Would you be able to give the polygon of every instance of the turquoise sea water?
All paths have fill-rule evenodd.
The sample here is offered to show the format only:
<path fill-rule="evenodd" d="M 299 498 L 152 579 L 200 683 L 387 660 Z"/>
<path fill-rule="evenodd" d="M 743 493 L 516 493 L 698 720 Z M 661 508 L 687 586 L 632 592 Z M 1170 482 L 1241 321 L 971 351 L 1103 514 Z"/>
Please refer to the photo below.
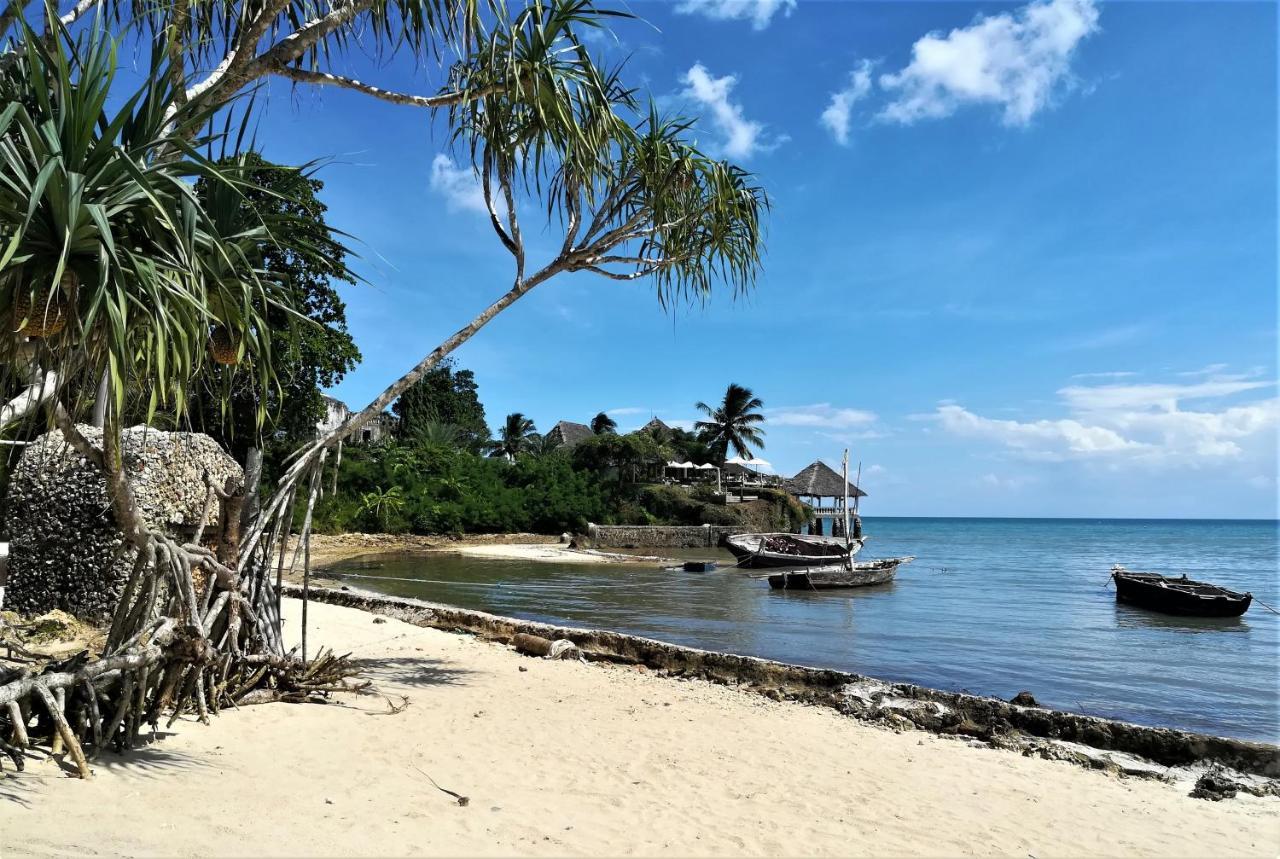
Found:
<path fill-rule="evenodd" d="M 1280 619 L 1257 603 L 1238 620 L 1183 619 L 1115 604 L 1108 577 L 1111 564 L 1200 578 L 1245 591 L 1280 609 L 1276 521 L 864 518 L 869 542 L 861 557 L 916 555 L 892 585 L 840 592 L 777 592 L 737 571 L 689 574 L 654 568 L 494 561 L 454 556 L 347 564 L 340 568 L 360 587 L 537 620 L 612 629 L 695 646 L 1006 698 L 1029 689 L 1043 705 L 1139 722 L 1272 742 L 1280 739 Z"/>

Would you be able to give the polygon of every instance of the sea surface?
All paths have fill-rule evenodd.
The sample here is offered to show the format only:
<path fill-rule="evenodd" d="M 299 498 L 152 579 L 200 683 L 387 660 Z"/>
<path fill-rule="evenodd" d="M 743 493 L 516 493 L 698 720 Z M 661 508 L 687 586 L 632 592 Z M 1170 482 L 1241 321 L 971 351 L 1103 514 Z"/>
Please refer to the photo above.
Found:
<path fill-rule="evenodd" d="M 1269 742 L 1280 741 L 1280 619 L 1257 601 L 1280 608 L 1277 521 L 863 518 L 869 541 L 859 558 L 915 555 L 891 585 L 833 592 L 778 592 L 732 568 L 728 553 L 680 551 L 679 557 L 722 557 L 725 562 L 717 572 L 691 573 L 634 565 L 561 564 L 481 559 L 443 554 L 426 559 L 357 561 L 334 568 L 355 586 L 539 621 L 616 630 L 696 647 L 856 672 L 878 678 L 1007 698 L 1027 689 L 1045 706 L 1138 722 Z M 1255 593 L 1255 603 L 1242 619 L 1182 619 L 1116 604 L 1107 571 L 1117 562 L 1131 569 L 1187 575 Z"/>

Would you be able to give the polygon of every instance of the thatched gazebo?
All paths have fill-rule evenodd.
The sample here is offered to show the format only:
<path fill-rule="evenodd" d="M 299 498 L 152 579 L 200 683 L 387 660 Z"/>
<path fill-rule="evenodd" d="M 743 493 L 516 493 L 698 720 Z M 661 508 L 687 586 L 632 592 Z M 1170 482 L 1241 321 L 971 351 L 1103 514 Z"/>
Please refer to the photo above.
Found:
<path fill-rule="evenodd" d="M 815 520 L 811 527 L 811 533 L 823 534 L 822 519 L 832 518 L 832 535 L 843 536 L 836 531 L 842 530 L 845 513 L 845 501 L 846 487 L 848 498 L 855 500 L 868 495 L 851 482 L 846 483 L 843 477 L 819 459 L 783 483 L 785 490 L 814 509 Z M 829 503 L 824 503 L 824 499 L 829 499 Z"/>

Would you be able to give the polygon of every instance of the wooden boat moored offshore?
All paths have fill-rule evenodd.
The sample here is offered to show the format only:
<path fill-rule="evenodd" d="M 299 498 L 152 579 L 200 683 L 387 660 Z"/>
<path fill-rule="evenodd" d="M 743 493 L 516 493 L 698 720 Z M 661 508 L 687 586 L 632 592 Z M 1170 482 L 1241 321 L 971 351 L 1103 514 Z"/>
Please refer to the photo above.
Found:
<path fill-rule="evenodd" d="M 915 557 L 907 556 L 899 558 L 893 558 L 781 571 L 768 576 L 770 587 L 779 590 L 819 590 L 861 587 L 888 583 L 893 580 L 899 566 L 911 562 Z"/>
<path fill-rule="evenodd" d="M 1233 591 L 1213 584 L 1188 579 L 1185 575 L 1175 578 L 1155 573 L 1130 571 L 1119 565 L 1114 565 L 1111 572 L 1116 588 L 1116 601 L 1168 614 L 1211 617 L 1236 617 L 1246 613 L 1252 601 L 1252 594 Z"/>
<path fill-rule="evenodd" d="M 829 565 L 848 560 L 860 550 L 863 544 L 862 540 L 780 533 L 752 533 L 727 536 L 724 541 L 725 545 L 738 561 L 738 566 L 745 568 L 788 568 Z"/>

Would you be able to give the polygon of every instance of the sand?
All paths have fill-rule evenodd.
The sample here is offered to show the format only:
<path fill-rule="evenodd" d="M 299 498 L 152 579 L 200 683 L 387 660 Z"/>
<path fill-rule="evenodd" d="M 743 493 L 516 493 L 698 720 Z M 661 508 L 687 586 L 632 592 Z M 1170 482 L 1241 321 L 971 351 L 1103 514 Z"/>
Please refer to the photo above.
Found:
<path fill-rule="evenodd" d="M 754 855 L 1049 855 L 1274 856 L 1280 851 L 1280 800 L 1247 797 L 1215 804 L 1186 797 L 1184 787 L 1128 779 L 912 731 L 899 733 L 854 722 L 828 709 L 800 706 L 698 681 L 679 682 L 630 668 L 530 659 L 489 643 L 333 606 L 312 604 L 312 639 L 353 651 L 387 695 L 408 697 L 409 709 L 388 716 L 380 699 L 352 699 L 347 707 L 273 704 L 222 713 L 210 727 L 182 721 L 169 736 L 126 759 L 104 754 L 88 783 L 66 777 L 53 761 L 33 761 L 24 775 L 0 780 L 0 855 Z M 432 781 L 470 798 L 463 808 Z M 289 601 L 290 628 L 296 630 L 298 605 Z"/>
<path fill-rule="evenodd" d="M 647 556 L 579 549 L 573 549 L 561 544 L 546 544 L 513 543 L 505 544 L 460 546 L 443 550 L 471 556 L 495 559 L 566 563 L 585 563 L 589 564 L 612 563 L 642 563 L 650 565 L 656 562 L 677 563 L 675 559 L 656 556 Z"/>

